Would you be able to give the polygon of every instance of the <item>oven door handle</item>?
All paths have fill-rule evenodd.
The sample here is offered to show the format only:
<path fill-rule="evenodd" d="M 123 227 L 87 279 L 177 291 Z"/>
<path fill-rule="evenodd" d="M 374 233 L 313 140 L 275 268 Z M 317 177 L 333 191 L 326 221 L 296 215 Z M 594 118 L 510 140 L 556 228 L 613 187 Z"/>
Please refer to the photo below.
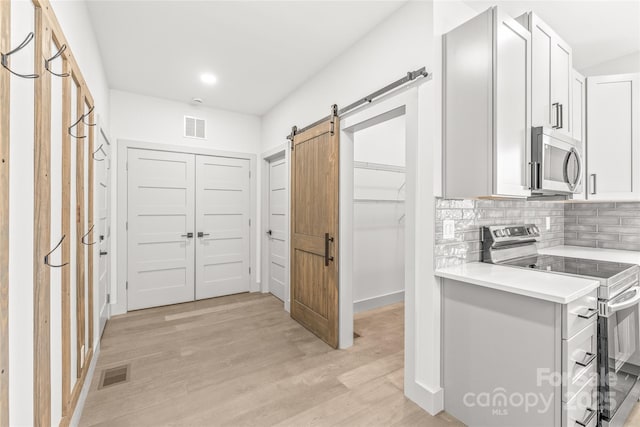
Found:
<path fill-rule="evenodd" d="M 634 286 L 621 294 L 612 301 L 607 304 L 608 312 L 611 313 L 630 307 L 636 304 L 640 301 L 640 286 Z M 624 294 L 635 293 L 635 295 L 629 299 L 619 303 L 615 303 L 615 300 L 620 299 Z"/>

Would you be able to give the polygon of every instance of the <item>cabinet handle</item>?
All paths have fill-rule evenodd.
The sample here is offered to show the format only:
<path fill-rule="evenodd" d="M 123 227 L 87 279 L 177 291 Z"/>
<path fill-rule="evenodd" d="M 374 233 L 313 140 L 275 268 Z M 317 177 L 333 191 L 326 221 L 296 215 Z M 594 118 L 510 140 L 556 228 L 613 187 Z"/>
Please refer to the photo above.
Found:
<path fill-rule="evenodd" d="M 561 104 L 559 104 L 559 127 L 557 128 L 562 129 L 563 127 L 563 105 Z"/>
<path fill-rule="evenodd" d="M 181 235 L 181 237 L 192 238 L 193 238 L 193 232 L 188 232 L 188 233 Z"/>
<path fill-rule="evenodd" d="M 582 362 L 576 361 L 575 363 L 580 366 L 585 367 L 589 366 L 596 358 L 598 354 L 588 352 L 585 354 L 585 358 Z"/>
<path fill-rule="evenodd" d="M 596 174 L 592 174 L 590 175 L 592 182 L 591 189 L 591 193 L 589 194 L 595 195 L 596 193 Z"/>
<path fill-rule="evenodd" d="M 589 314 L 578 314 L 578 317 L 584 319 L 590 319 L 597 315 L 598 313 L 599 312 L 595 309 L 590 308 L 588 311 Z"/>
<path fill-rule="evenodd" d="M 211 233 L 198 232 L 197 235 L 198 238 L 201 238 L 205 236 L 209 236 L 210 234 Z"/>
<path fill-rule="evenodd" d="M 555 122 L 552 126 L 552 128 L 557 129 L 559 128 L 559 114 L 558 116 L 559 110 L 559 103 L 553 103 L 552 106 L 555 110 Z"/>
<path fill-rule="evenodd" d="M 540 188 L 539 177 L 540 167 L 540 163 L 538 162 L 530 162 L 531 168 L 531 184 L 530 189 L 532 190 L 536 190 Z"/>
<path fill-rule="evenodd" d="M 329 255 L 329 244 L 334 241 L 334 237 L 330 237 L 329 233 L 325 233 L 325 266 L 329 266 L 329 262 L 334 260 L 334 257 L 330 256 Z"/>
<path fill-rule="evenodd" d="M 585 409 L 590 413 L 583 419 L 585 420 L 582 421 L 577 421 L 579 420 L 574 421 L 579 425 L 584 427 L 588 426 L 596 414 L 596 411 L 590 408 Z"/>

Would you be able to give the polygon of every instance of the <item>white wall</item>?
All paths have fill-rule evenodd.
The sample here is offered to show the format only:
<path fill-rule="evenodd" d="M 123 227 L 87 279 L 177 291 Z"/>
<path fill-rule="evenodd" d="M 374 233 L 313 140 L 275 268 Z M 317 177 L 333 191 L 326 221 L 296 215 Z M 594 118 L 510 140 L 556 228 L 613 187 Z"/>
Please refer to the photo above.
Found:
<path fill-rule="evenodd" d="M 581 70 L 581 73 L 586 76 L 592 76 L 616 74 L 623 74 L 640 72 L 640 51 L 633 53 L 606 62 Z"/>
<path fill-rule="evenodd" d="M 353 212 L 353 288 L 354 312 L 362 311 L 404 300 L 405 278 L 404 237 L 405 191 L 406 173 L 355 168 L 354 173 L 354 199 L 356 199 Z M 404 115 L 354 133 L 354 161 L 399 166 L 404 167 L 406 146 L 405 118 Z M 379 200 L 400 202 L 381 202 Z"/>
<path fill-rule="evenodd" d="M 10 400 L 10 425 L 31 425 L 33 421 L 33 198 L 34 181 L 33 100 L 34 81 L 11 76 L 10 215 L 10 255 L 9 274 L 11 278 L 9 292 Z M 96 111 L 104 119 L 108 119 L 108 89 L 96 41 L 91 29 L 85 1 L 52 0 L 51 4 L 96 102 Z M 60 269 L 52 269 L 51 282 L 51 383 L 52 397 L 51 418 L 52 424 L 58 425 L 61 417 L 61 318 Z M 51 240 L 54 245 L 60 237 L 60 221 L 61 149 L 60 140 L 61 80 L 52 76 L 52 161 L 51 168 L 52 190 L 52 214 Z M 33 2 L 26 0 L 13 0 L 11 6 L 11 38 L 14 46 L 24 39 L 27 33 L 34 30 Z M 21 72 L 30 73 L 34 66 L 33 41 L 27 48 L 12 57 L 12 67 Z M 61 262 L 58 251 L 51 260 L 55 263 Z"/>
<path fill-rule="evenodd" d="M 161 144 L 167 144 L 243 153 L 256 154 L 260 152 L 261 119 L 257 116 L 215 109 L 115 90 L 110 90 L 111 120 L 110 134 L 112 146 L 112 163 L 115 167 L 118 161 L 116 145 L 118 140 L 130 140 Z M 112 314 L 120 314 L 125 311 L 124 296 L 117 295 L 117 254 L 115 249 L 118 226 L 115 216 L 112 220 L 112 293 L 119 304 L 112 306 Z M 184 137 L 184 115 L 206 119 L 206 139 L 202 140 Z M 112 174 L 112 209 L 113 215 L 118 212 L 117 181 L 117 173 Z M 253 249 L 258 261 L 260 257 L 260 244 Z M 260 242 L 259 228 L 255 226 L 256 241 Z M 256 173 L 259 188 L 261 175 L 259 169 Z M 258 204 L 256 223 L 260 217 L 260 204 Z M 252 278 L 260 278 L 259 266 L 256 273 Z M 262 162 L 257 162 L 259 168 Z"/>
<path fill-rule="evenodd" d="M 433 3 L 425 1 L 409 2 L 350 48 L 341 54 L 323 70 L 291 94 L 263 117 L 262 130 L 262 150 L 265 151 L 286 142 L 285 138 L 293 125 L 301 127 L 329 114 L 331 103 L 342 107 L 423 66 L 430 72 L 436 72 L 433 55 Z M 414 295 L 406 295 L 407 300 L 414 301 L 418 308 L 414 324 L 407 326 L 408 330 L 415 331 L 412 347 L 406 349 L 415 359 L 415 366 L 405 366 L 405 376 L 409 379 L 404 390 L 409 397 L 430 412 L 435 413 L 442 409 L 442 390 L 440 386 L 440 305 L 439 284 L 433 276 L 433 230 L 434 200 L 433 194 L 434 132 L 434 85 L 432 81 L 425 81 L 418 85 L 418 102 L 419 118 L 417 163 L 418 167 L 418 179 L 426 185 L 417 189 L 416 202 L 416 259 L 411 261 L 415 266 L 416 291 Z"/>

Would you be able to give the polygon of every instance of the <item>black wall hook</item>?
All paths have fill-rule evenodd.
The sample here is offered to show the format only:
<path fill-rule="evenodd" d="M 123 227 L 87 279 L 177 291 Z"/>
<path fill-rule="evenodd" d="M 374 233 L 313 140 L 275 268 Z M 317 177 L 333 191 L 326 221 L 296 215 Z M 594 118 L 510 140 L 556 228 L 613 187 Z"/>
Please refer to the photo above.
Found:
<path fill-rule="evenodd" d="M 45 254 L 44 261 L 45 265 L 46 265 L 53 268 L 58 268 L 63 267 L 69 264 L 67 261 L 66 263 L 59 265 L 54 265 L 50 264 L 49 258 L 53 252 L 55 252 L 61 245 L 66 236 L 64 234 L 56 246 L 46 255 Z"/>
<path fill-rule="evenodd" d="M 88 117 L 94 110 L 95 106 L 93 106 L 88 110 L 89 111 L 82 116 L 82 121 L 85 125 L 90 126 L 96 126 L 96 123 L 87 123 L 84 119 Z"/>
<path fill-rule="evenodd" d="M 34 79 L 40 76 L 37 74 L 22 74 L 15 72 L 9 68 L 8 63 L 8 58 L 13 54 L 23 49 L 32 41 L 34 37 L 34 33 L 30 32 L 27 36 L 23 42 L 14 49 L 7 53 L 0 53 L 0 64 L 12 74 L 18 77 L 29 79 Z"/>
<path fill-rule="evenodd" d="M 95 224 L 93 224 L 87 232 L 81 239 L 81 243 L 87 246 L 91 246 L 98 242 L 95 242 L 89 243 L 85 242 L 85 239 L 88 235 L 94 228 Z"/>
<path fill-rule="evenodd" d="M 103 145 L 102 143 L 93 153 L 92 156 L 94 160 L 99 161 L 103 161 L 108 157 L 106 152 L 102 149 Z M 98 151 L 102 152 L 104 156 L 104 158 L 100 159 L 95 156 Z"/>
<path fill-rule="evenodd" d="M 50 68 L 50 62 L 51 62 L 61 56 L 62 54 L 67 48 L 66 44 L 63 44 L 57 52 L 51 57 L 47 59 L 45 59 L 45 69 L 51 73 L 53 75 L 64 78 L 70 76 L 70 74 L 68 73 L 64 73 L 60 74 L 52 71 Z"/>

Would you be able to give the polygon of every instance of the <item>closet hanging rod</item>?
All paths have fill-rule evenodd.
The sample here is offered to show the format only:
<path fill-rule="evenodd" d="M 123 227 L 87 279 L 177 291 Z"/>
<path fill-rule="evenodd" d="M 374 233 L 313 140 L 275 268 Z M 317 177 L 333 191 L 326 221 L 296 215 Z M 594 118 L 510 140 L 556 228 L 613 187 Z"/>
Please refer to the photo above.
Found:
<path fill-rule="evenodd" d="M 420 77 L 431 79 L 432 75 L 426 71 L 426 67 L 421 68 L 412 72 L 408 72 L 405 76 L 395 81 L 372 93 L 367 96 L 356 101 L 339 110 L 338 111 L 338 116 L 340 116 L 355 109 L 360 106 L 374 101 L 379 97 L 395 89 Z M 296 129 L 295 133 L 299 134 L 330 119 L 333 116 L 329 115 L 303 128 Z M 287 135 L 287 139 L 292 140 L 293 135 Z"/>
<path fill-rule="evenodd" d="M 24 40 L 14 49 L 7 53 L 0 53 L 0 64 L 7 70 L 12 74 L 18 77 L 29 79 L 34 79 L 40 76 L 37 74 L 22 74 L 15 72 L 9 68 L 8 61 L 9 56 L 21 50 L 27 46 L 34 38 L 34 33 L 30 32 Z"/>
<path fill-rule="evenodd" d="M 354 204 L 355 203 L 381 203 L 398 204 L 405 203 L 405 200 L 401 200 L 383 199 L 353 199 Z"/>
<path fill-rule="evenodd" d="M 376 163 L 364 162 L 355 161 L 353 164 L 354 168 L 360 169 L 364 169 L 382 171 L 402 173 L 405 173 L 406 171 L 405 167 L 393 165 L 381 164 Z"/>

